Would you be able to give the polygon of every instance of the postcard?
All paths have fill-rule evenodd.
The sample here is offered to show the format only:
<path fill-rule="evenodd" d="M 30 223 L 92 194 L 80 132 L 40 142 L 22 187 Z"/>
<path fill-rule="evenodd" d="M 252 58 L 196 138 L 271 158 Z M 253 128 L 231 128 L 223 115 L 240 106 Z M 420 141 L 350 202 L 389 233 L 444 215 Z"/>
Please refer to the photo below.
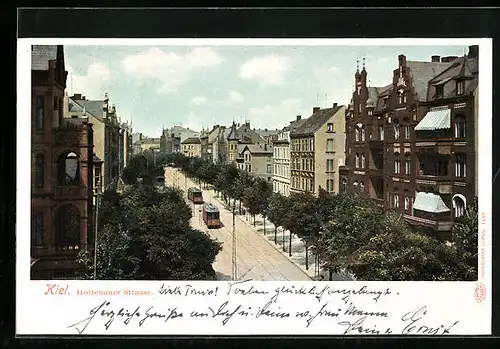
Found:
<path fill-rule="evenodd" d="M 31 39 L 18 39 L 16 331 L 18 335 L 491 335 L 491 241 L 492 40 L 486 39 Z"/>

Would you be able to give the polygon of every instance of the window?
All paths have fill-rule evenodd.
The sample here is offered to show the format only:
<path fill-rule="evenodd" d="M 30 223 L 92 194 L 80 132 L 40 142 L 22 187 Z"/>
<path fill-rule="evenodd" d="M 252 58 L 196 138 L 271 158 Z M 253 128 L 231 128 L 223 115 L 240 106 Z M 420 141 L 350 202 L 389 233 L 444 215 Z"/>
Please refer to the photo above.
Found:
<path fill-rule="evenodd" d="M 44 166 L 45 168 L 44 160 L 44 156 L 40 154 L 38 154 L 35 159 L 36 173 L 35 182 L 36 180 L 36 187 L 39 188 L 43 188 L 44 186 Z"/>
<path fill-rule="evenodd" d="M 327 126 L 327 132 L 333 132 L 334 130 L 334 124 L 332 123 L 328 123 Z"/>
<path fill-rule="evenodd" d="M 271 181 L 271 177 L 267 177 L 267 181 Z"/>
<path fill-rule="evenodd" d="M 435 94 L 435 98 L 443 98 L 443 96 L 444 86 L 442 85 L 438 85 L 436 86 L 435 87 L 436 92 Z"/>
<path fill-rule="evenodd" d="M 303 159 L 301 160 L 302 166 L 300 169 L 302 170 L 305 170 L 305 159 Z"/>
<path fill-rule="evenodd" d="M 342 180 L 341 193 L 346 193 L 347 191 L 347 178 L 344 177 Z"/>
<path fill-rule="evenodd" d="M 411 162 L 409 158 L 407 157 L 405 160 L 405 173 L 406 175 L 410 175 L 411 169 Z"/>
<path fill-rule="evenodd" d="M 463 95 L 465 91 L 465 81 L 463 80 L 459 80 L 461 81 L 457 81 L 457 95 Z"/>
<path fill-rule="evenodd" d="M 312 138 L 308 141 L 310 141 L 310 151 L 314 151 L 314 139 Z"/>
<path fill-rule="evenodd" d="M 406 103 L 407 101 L 407 96 L 406 92 L 403 92 L 403 103 Z"/>
<path fill-rule="evenodd" d="M 45 112 L 44 103 L 44 96 L 36 96 L 36 100 L 35 119 L 35 130 L 38 131 L 43 131 L 44 129 L 44 116 Z"/>
<path fill-rule="evenodd" d="M 464 138 L 466 137 L 465 126 L 465 117 L 461 115 L 459 115 L 455 117 L 455 129 L 454 127 L 455 138 Z"/>
<path fill-rule="evenodd" d="M 71 152 L 66 155 L 63 155 L 59 158 L 57 166 L 58 166 L 58 181 L 60 185 L 76 185 L 80 184 L 80 166 L 78 157 L 75 153 Z"/>
<path fill-rule="evenodd" d="M 34 212 L 32 218 L 33 240 L 32 242 L 33 246 L 38 247 L 43 246 L 44 225 L 43 218 L 44 220 L 43 213 L 44 212 Z"/>
<path fill-rule="evenodd" d="M 305 170 L 308 171 L 309 171 L 309 162 L 306 158 L 305 160 Z"/>
<path fill-rule="evenodd" d="M 252 171 L 252 166 L 250 163 L 248 166 L 248 172 L 251 173 Z"/>
<path fill-rule="evenodd" d="M 408 211 L 409 209 L 410 211 L 410 198 L 409 196 L 405 196 L 404 203 L 404 209 Z"/>
<path fill-rule="evenodd" d="M 394 130 L 394 138 L 395 140 L 399 140 L 400 136 L 400 127 L 396 120 L 393 126 Z"/>
<path fill-rule="evenodd" d="M 356 153 L 355 168 L 359 168 L 360 166 L 360 157 L 358 153 Z"/>
<path fill-rule="evenodd" d="M 410 139 L 410 127 L 409 125 L 405 125 L 404 128 L 404 135 L 405 139 L 408 139 L 406 140 Z"/>
<path fill-rule="evenodd" d="M 357 191 L 358 189 L 358 183 L 356 180 L 353 184 L 354 190 Z"/>
<path fill-rule="evenodd" d="M 362 127 L 361 128 L 361 141 L 364 142 L 365 140 L 365 130 L 364 126 Z"/>
<path fill-rule="evenodd" d="M 365 155 L 363 152 L 361 155 L 361 168 L 365 168 Z"/>
<path fill-rule="evenodd" d="M 304 190 L 305 190 L 306 187 L 305 180 L 303 177 L 301 183 L 302 184 L 301 189 Z"/>
<path fill-rule="evenodd" d="M 94 170 L 94 188 L 98 188 L 100 186 L 101 168 L 99 167 L 95 167 Z"/>
<path fill-rule="evenodd" d="M 398 103 L 401 104 L 403 103 L 403 94 L 402 92 L 398 92 Z"/>
<path fill-rule="evenodd" d="M 334 150 L 334 144 L 333 139 L 328 139 L 327 142 L 327 151 L 329 152 L 333 152 Z"/>
<path fill-rule="evenodd" d="M 361 102 L 358 106 L 359 113 L 361 114 L 362 110 L 362 107 Z"/>
<path fill-rule="evenodd" d="M 394 172 L 395 174 L 399 174 L 401 171 L 401 163 L 399 159 L 396 159 L 394 162 Z"/>
<path fill-rule="evenodd" d="M 314 171 L 313 161 L 312 157 L 310 160 L 309 158 L 309 165 L 310 171 Z"/>
<path fill-rule="evenodd" d="M 309 182 L 309 188 L 310 186 L 309 191 L 313 193 L 314 193 L 314 179 L 310 179 Z"/>
<path fill-rule="evenodd" d="M 399 195 L 398 193 L 394 193 L 393 196 L 393 207 L 395 208 L 399 208 Z"/>
<path fill-rule="evenodd" d="M 327 179 L 326 182 L 326 191 L 329 193 L 333 193 L 334 188 L 333 190 L 334 180 L 332 179 Z"/>
<path fill-rule="evenodd" d="M 453 198 L 452 203 L 453 205 L 455 218 L 458 218 L 464 216 L 466 209 L 465 199 L 462 195 L 458 194 L 456 194 Z"/>
<path fill-rule="evenodd" d="M 334 169 L 334 160 L 332 159 L 327 159 L 326 164 L 326 171 L 328 172 L 332 172 Z"/>
<path fill-rule="evenodd" d="M 466 177 L 466 159 L 465 154 L 457 154 L 456 159 L 456 167 L 455 169 L 456 173 L 456 177 Z"/>
<path fill-rule="evenodd" d="M 360 185 L 360 191 L 363 192 L 365 191 L 365 187 L 364 182 L 360 182 L 359 187 Z"/>
<path fill-rule="evenodd" d="M 381 125 L 379 127 L 379 140 L 384 140 L 384 127 L 385 126 Z"/>
<path fill-rule="evenodd" d="M 359 128 L 356 127 L 355 130 L 355 141 L 358 142 L 359 142 L 360 138 L 360 132 Z"/>

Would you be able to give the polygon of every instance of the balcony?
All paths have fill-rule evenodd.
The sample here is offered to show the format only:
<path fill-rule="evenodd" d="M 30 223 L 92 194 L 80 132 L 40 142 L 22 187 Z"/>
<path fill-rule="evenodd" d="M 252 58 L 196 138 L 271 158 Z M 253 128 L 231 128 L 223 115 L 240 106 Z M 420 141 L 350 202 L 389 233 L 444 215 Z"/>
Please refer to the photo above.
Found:
<path fill-rule="evenodd" d="M 87 195 L 87 189 L 89 189 L 85 186 L 56 186 L 54 189 L 54 197 L 57 199 L 66 199 L 85 198 Z"/>
<path fill-rule="evenodd" d="M 452 147 L 453 143 L 449 140 L 443 141 L 430 140 L 428 141 L 417 141 L 415 144 L 418 152 L 433 152 L 444 155 L 448 155 L 452 154 Z"/>
<path fill-rule="evenodd" d="M 453 188 L 454 182 L 441 176 L 421 175 L 416 179 L 417 188 L 419 185 L 426 186 L 432 186 L 441 194 L 450 194 L 453 192 Z"/>
<path fill-rule="evenodd" d="M 418 217 L 405 214 L 404 217 L 410 224 L 414 225 L 427 227 L 437 231 L 450 231 L 453 225 L 453 222 L 449 221 L 442 221 Z"/>

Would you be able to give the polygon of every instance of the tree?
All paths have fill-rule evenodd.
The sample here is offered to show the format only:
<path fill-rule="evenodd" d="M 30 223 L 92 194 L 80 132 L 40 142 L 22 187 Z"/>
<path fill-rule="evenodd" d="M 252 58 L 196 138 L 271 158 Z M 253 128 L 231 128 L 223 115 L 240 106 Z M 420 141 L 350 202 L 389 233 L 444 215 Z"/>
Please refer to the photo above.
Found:
<path fill-rule="evenodd" d="M 270 221 L 274 224 L 275 228 L 275 234 L 274 241 L 277 245 L 277 230 L 278 226 L 283 227 L 285 218 L 287 214 L 289 209 L 289 205 L 288 198 L 279 193 L 273 193 L 269 199 L 268 206 L 268 210 L 267 215 Z"/>
<path fill-rule="evenodd" d="M 474 198 L 473 202 L 467 209 L 465 216 L 461 217 L 455 224 L 452 229 L 453 239 L 455 243 L 455 247 L 459 255 L 462 256 L 465 270 L 463 270 L 463 280 L 477 280 L 478 274 L 478 205 L 477 198 Z"/>
<path fill-rule="evenodd" d="M 202 232 L 192 229 L 189 223 L 192 213 L 179 190 L 167 188 L 161 193 L 153 186 L 135 184 L 128 193 L 120 197 L 109 194 L 103 203 L 103 210 L 109 217 L 105 216 L 99 229 L 97 259 L 97 279 L 172 280 L 215 280 L 215 273 L 211 266 L 222 245 Z M 88 266 L 87 278 L 93 276 L 93 260 L 88 251 L 82 253 L 80 262 Z"/>
<path fill-rule="evenodd" d="M 250 187 L 252 184 L 252 179 L 249 174 L 245 171 L 239 170 L 238 173 L 238 178 L 236 179 L 235 188 L 235 198 L 238 199 L 239 203 L 239 214 L 243 214 L 240 212 L 242 211 L 241 207 L 244 194 L 246 188 Z"/>

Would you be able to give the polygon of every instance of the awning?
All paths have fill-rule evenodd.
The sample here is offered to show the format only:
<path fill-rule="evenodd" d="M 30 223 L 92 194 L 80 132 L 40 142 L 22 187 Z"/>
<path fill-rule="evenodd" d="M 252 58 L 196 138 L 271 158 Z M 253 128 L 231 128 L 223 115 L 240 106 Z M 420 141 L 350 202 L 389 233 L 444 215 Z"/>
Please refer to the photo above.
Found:
<path fill-rule="evenodd" d="M 435 213 L 449 212 L 450 210 L 443 201 L 440 196 L 432 193 L 417 192 L 413 206 L 413 208 L 419 210 L 428 212 Z"/>
<path fill-rule="evenodd" d="M 451 113 L 450 109 L 442 109 L 440 110 L 429 111 L 423 119 L 419 123 L 415 128 L 416 131 L 430 130 L 447 129 L 451 128 Z"/>

